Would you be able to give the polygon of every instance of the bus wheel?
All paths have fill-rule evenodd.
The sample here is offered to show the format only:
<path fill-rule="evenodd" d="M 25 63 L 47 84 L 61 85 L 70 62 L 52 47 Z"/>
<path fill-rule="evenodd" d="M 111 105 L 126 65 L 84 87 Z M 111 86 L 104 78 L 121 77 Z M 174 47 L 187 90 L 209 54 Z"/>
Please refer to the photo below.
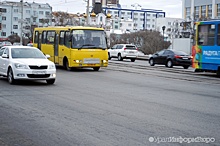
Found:
<path fill-rule="evenodd" d="M 99 71 L 100 67 L 93 67 L 94 72 L 95 71 Z"/>
<path fill-rule="evenodd" d="M 220 76 L 220 67 L 219 67 L 216 73 L 219 78 Z"/>
<path fill-rule="evenodd" d="M 68 60 L 65 60 L 65 66 L 66 70 L 70 71 L 71 70 L 71 66 L 70 68 L 69 65 Z"/>

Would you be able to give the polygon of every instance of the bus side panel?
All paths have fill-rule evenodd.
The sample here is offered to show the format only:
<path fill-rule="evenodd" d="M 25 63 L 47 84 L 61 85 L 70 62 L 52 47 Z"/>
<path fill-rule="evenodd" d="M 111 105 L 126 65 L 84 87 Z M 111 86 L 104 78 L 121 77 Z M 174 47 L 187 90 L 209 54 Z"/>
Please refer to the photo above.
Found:
<path fill-rule="evenodd" d="M 220 65 L 220 46 L 194 46 L 193 49 L 193 68 L 197 69 L 206 70 L 211 70 L 216 71 Z"/>

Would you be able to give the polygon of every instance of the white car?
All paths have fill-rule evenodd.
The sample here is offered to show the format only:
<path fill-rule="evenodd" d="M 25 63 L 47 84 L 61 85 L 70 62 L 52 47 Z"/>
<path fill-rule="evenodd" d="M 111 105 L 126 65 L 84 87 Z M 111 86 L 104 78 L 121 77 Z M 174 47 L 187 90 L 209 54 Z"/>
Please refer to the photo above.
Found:
<path fill-rule="evenodd" d="M 5 46 L 0 49 L 0 75 L 3 76 L 7 77 L 8 81 L 10 84 L 14 84 L 17 80 L 45 80 L 49 84 L 54 84 L 56 77 L 56 67 L 54 63 L 47 59 L 51 56 L 47 55 L 45 56 L 38 48 L 26 46 Z"/>
<path fill-rule="evenodd" d="M 138 56 L 138 50 L 136 46 L 131 44 L 117 44 L 112 47 L 113 48 L 108 49 L 108 56 L 109 60 L 112 58 L 118 58 L 119 61 L 123 61 L 123 59 L 131 59 L 131 62 L 134 62 Z"/>

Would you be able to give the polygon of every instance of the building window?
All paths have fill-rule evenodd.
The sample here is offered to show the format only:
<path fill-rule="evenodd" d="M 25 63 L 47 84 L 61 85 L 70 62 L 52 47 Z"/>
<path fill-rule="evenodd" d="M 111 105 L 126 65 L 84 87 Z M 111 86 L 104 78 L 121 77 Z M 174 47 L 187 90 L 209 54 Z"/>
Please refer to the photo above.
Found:
<path fill-rule="evenodd" d="M 144 13 L 140 13 L 140 16 L 144 16 Z"/>
<path fill-rule="evenodd" d="M 150 20 L 151 19 L 147 19 L 148 23 Z"/>
<path fill-rule="evenodd" d="M 131 15 L 131 12 L 127 12 L 127 15 Z"/>
<path fill-rule="evenodd" d="M 7 9 L 1 8 L 0 9 L 1 11 L 0 12 L 5 13 L 7 12 Z"/>
<path fill-rule="evenodd" d="M 156 14 L 153 14 L 153 17 L 156 17 Z"/>
<path fill-rule="evenodd" d="M 147 14 L 148 17 L 152 16 L 150 15 L 152 14 Z"/>
<path fill-rule="evenodd" d="M 30 18 L 26 18 L 26 21 L 30 23 Z"/>
<path fill-rule="evenodd" d="M 43 11 L 39 11 L 39 14 L 42 15 L 45 13 Z"/>
<path fill-rule="evenodd" d="M 171 22 L 168 22 L 168 25 L 171 25 Z"/>
<path fill-rule="evenodd" d="M 220 4 L 218 4 L 217 7 L 217 16 L 220 17 Z"/>
<path fill-rule="evenodd" d="M 190 7 L 187 7 L 186 10 L 186 18 L 190 18 L 191 12 L 191 11 Z"/>
<path fill-rule="evenodd" d="M 6 29 L 6 24 L 2 24 L 2 28 L 5 29 Z"/>
<path fill-rule="evenodd" d="M 18 29 L 18 25 L 13 25 L 13 29 Z"/>
<path fill-rule="evenodd" d="M 111 13 L 110 9 L 107 13 Z"/>
<path fill-rule="evenodd" d="M 136 16 L 139 14 L 136 12 L 133 14 Z"/>
<path fill-rule="evenodd" d="M 2 32 L 1 35 L 2 36 L 6 36 L 6 32 Z"/>
<path fill-rule="evenodd" d="M 133 26 L 131 25 L 133 24 L 128 24 L 129 27 Z"/>
<path fill-rule="evenodd" d="M 26 10 L 26 13 L 29 14 L 30 14 L 30 10 Z"/>
<path fill-rule="evenodd" d="M 50 12 L 46 11 L 45 14 L 47 16 L 51 15 L 50 14 Z"/>
<path fill-rule="evenodd" d="M 208 17 L 210 17 L 211 19 L 212 15 L 212 5 L 208 5 Z"/>
<path fill-rule="evenodd" d="M 198 19 L 199 17 L 199 6 L 196 6 L 195 9 L 194 13 L 195 15 L 194 14 L 195 19 Z"/>
<path fill-rule="evenodd" d="M 205 5 L 201 7 L 202 11 L 201 12 L 201 17 L 204 18 L 206 17 L 206 6 Z"/>
<path fill-rule="evenodd" d="M 147 27 L 150 28 L 150 24 L 147 24 Z"/>
<path fill-rule="evenodd" d="M 154 26 L 156 25 L 152 25 L 152 28 L 156 27 Z"/>
<path fill-rule="evenodd" d="M 18 9 L 14 9 L 14 13 L 18 13 Z"/>
<path fill-rule="evenodd" d="M 6 17 L 4 16 L 2 16 L 2 20 L 6 20 Z"/>
<path fill-rule="evenodd" d="M 116 11 L 114 11 L 114 14 L 118 14 L 118 12 Z"/>
<path fill-rule="evenodd" d="M 124 13 L 126 12 L 121 12 L 122 15 L 126 14 Z"/>
<path fill-rule="evenodd" d="M 14 17 L 14 21 L 18 21 L 18 17 Z"/>
<path fill-rule="evenodd" d="M 118 29 L 118 25 L 115 25 L 115 29 Z"/>

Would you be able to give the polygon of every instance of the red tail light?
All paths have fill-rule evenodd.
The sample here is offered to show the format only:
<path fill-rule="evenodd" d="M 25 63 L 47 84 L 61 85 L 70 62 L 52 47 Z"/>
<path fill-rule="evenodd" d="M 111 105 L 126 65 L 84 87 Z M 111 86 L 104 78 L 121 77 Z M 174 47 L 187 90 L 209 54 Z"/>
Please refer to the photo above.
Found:
<path fill-rule="evenodd" d="M 126 48 L 123 49 L 126 50 Z"/>
<path fill-rule="evenodd" d="M 177 55 L 175 55 L 175 58 L 183 58 L 181 56 Z"/>
<path fill-rule="evenodd" d="M 138 51 L 138 48 L 135 49 Z"/>

